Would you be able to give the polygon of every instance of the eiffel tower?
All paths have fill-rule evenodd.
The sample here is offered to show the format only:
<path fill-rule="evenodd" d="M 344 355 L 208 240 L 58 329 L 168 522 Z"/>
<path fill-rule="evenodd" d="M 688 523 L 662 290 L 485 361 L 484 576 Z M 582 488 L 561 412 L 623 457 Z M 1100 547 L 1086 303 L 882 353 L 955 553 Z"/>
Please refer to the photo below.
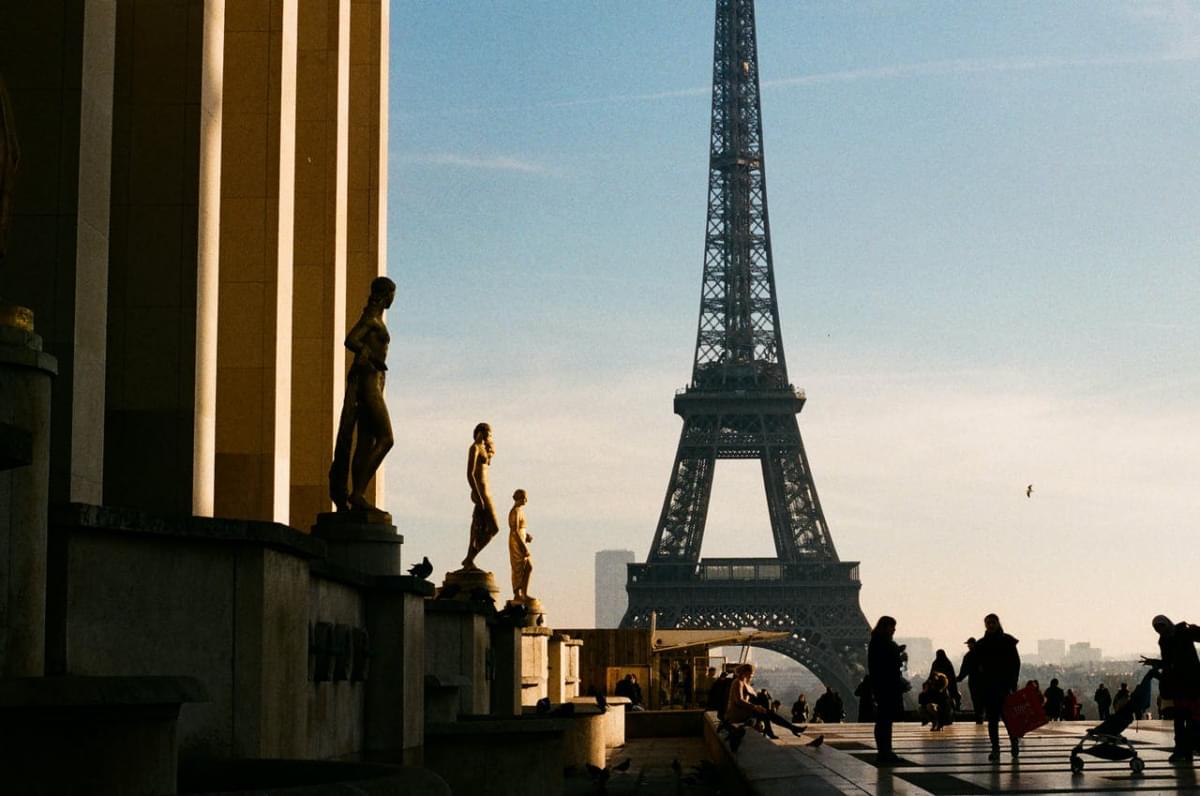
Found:
<path fill-rule="evenodd" d="M 865 668 L 865 648 L 869 629 L 859 604 L 858 563 L 839 560 L 821 508 L 797 423 L 806 396 L 789 382 L 781 337 L 771 251 L 762 139 L 761 107 L 753 0 L 717 0 L 716 12 L 707 224 L 699 322 L 691 384 L 675 396 L 674 411 L 683 418 L 683 429 L 657 529 L 647 562 L 628 566 L 629 605 L 622 627 L 649 627 L 654 611 L 658 628 L 737 629 L 745 627 L 790 632 L 790 637 L 764 645 L 795 659 L 840 693 L 847 707 Z M 716 459 L 758 459 L 761 464 L 777 558 L 699 559 Z"/>

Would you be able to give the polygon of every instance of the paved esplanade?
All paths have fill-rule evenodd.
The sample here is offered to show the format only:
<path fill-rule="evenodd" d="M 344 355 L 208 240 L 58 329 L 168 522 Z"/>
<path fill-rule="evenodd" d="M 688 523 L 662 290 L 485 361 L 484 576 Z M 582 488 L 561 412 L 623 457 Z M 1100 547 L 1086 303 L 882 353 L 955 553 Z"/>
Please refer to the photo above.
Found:
<path fill-rule="evenodd" d="M 917 723 L 896 723 L 894 740 L 895 752 L 903 759 L 899 765 L 878 768 L 874 763 L 876 753 L 871 724 L 810 724 L 803 737 L 782 736 L 776 743 L 750 732 L 736 759 L 754 794 L 863 794 L 921 794 L 1058 793 L 1092 792 L 1113 793 L 1161 793 L 1200 792 L 1200 769 L 1173 766 L 1166 761 L 1172 747 L 1171 722 L 1146 720 L 1130 727 L 1125 735 L 1136 747 L 1146 769 L 1138 776 L 1131 771 L 1128 761 L 1110 762 L 1087 756 L 1082 774 L 1071 774 L 1069 754 L 1092 722 L 1058 722 L 1044 727 L 1022 740 L 1019 759 L 1010 758 L 1005 743 L 1003 759 L 997 765 L 986 761 L 990 746 L 985 726 L 960 721 L 936 733 Z M 822 732 L 826 743 L 816 748 L 805 745 Z"/>

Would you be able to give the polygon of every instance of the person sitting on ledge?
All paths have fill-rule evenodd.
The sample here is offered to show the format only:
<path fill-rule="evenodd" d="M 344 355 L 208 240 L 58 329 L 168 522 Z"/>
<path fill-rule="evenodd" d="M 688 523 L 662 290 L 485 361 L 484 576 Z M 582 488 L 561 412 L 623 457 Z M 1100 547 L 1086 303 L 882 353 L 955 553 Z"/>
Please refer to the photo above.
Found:
<path fill-rule="evenodd" d="M 755 704 L 755 693 L 751 684 L 754 672 L 754 664 L 742 663 L 735 671 L 735 678 L 731 685 L 725 716 L 725 720 L 734 725 L 745 724 L 759 718 L 767 722 L 776 724 L 787 729 L 797 736 L 804 732 L 805 727 L 795 725 L 772 710 Z M 744 726 L 740 731 L 744 733 Z"/>

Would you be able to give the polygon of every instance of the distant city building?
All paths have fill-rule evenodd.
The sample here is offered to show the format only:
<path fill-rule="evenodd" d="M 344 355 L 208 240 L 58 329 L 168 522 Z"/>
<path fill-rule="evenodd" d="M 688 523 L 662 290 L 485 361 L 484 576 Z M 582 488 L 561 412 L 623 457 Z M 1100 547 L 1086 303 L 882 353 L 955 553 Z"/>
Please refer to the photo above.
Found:
<path fill-rule="evenodd" d="M 907 670 L 910 675 L 927 674 L 934 657 L 933 641 L 929 638 L 921 637 L 913 637 L 903 638 L 897 637 L 894 641 L 898 644 L 905 645 L 908 656 Z"/>
<path fill-rule="evenodd" d="M 1071 644 L 1065 659 L 1066 665 L 1077 665 L 1101 661 L 1101 649 L 1092 647 L 1089 642 L 1079 642 Z"/>
<path fill-rule="evenodd" d="M 595 560 L 595 628 L 617 628 L 627 608 L 628 600 L 626 589 L 627 565 L 635 561 L 634 551 L 624 550 L 606 550 L 596 553 Z"/>
<path fill-rule="evenodd" d="M 1042 639 L 1037 642 L 1038 649 L 1037 656 L 1041 663 L 1048 665 L 1055 665 L 1062 664 L 1066 658 L 1066 644 L 1065 640 L 1059 639 Z"/>

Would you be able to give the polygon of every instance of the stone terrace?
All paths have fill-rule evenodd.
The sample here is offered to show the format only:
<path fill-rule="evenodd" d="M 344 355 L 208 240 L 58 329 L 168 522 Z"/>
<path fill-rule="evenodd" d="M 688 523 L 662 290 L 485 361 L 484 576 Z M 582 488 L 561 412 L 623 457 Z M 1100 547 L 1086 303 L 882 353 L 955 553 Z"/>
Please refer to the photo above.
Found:
<path fill-rule="evenodd" d="M 895 725 L 894 747 L 903 762 L 893 767 L 877 767 L 871 724 L 812 725 L 799 739 L 784 732 L 776 743 L 750 732 L 734 761 L 750 793 L 767 795 L 804 793 L 847 794 L 925 794 L 1056 793 L 1163 793 L 1200 792 L 1197 769 L 1168 764 L 1173 732 L 1168 721 L 1144 721 L 1131 727 L 1124 736 L 1134 744 L 1146 767 L 1140 775 L 1133 774 L 1128 761 L 1111 762 L 1084 755 L 1085 768 L 1081 774 L 1071 774 L 1069 755 L 1091 722 L 1053 723 L 1023 739 L 1019 759 L 1009 756 L 1006 743 L 1001 763 L 988 763 L 989 743 L 985 726 L 959 722 L 936 733 L 914 722 Z M 823 732 L 826 742 L 818 748 L 806 746 L 812 738 Z M 710 750 L 714 747 L 710 724 L 706 727 Z M 728 762 L 728 748 L 722 743 L 721 753 Z"/>

